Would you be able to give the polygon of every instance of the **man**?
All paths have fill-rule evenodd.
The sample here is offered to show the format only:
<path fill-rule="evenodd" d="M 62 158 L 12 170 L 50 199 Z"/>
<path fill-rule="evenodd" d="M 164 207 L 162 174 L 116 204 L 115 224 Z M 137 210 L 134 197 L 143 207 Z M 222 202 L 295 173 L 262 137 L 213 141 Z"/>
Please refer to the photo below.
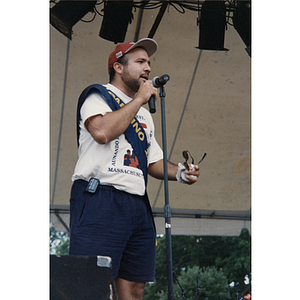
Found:
<path fill-rule="evenodd" d="M 149 79 L 151 70 L 149 57 L 157 50 L 157 43 L 152 39 L 144 38 L 135 43 L 128 43 L 118 44 L 115 50 L 110 54 L 108 63 L 110 79 L 110 83 L 104 86 L 96 85 L 91 86 L 84 90 L 79 100 L 78 113 L 78 121 L 79 157 L 72 180 L 74 181 L 72 188 L 70 202 L 70 254 L 79 255 L 98 255 L 111 257 L 113 274 L 118 300 L 143 299 L 145 282 L 154 281 L 155 269 L 155 241 L 156 235 L 149 201 L 145 192 L 147 183 L 147 173 L 158 179 L 164 179 L 163 162 L 163 153 L 155 139 L 153 122 L 150 112 L 141 105 L 146 104 L 152 95 L 157 99 L 157 90 Z M 199 174 L 199 167 L 190 165 L 190 170 L 184 170 L 176 165 L 168 162 L 168 180 L 176 180 L 191 185 L 197 181 Z"/>

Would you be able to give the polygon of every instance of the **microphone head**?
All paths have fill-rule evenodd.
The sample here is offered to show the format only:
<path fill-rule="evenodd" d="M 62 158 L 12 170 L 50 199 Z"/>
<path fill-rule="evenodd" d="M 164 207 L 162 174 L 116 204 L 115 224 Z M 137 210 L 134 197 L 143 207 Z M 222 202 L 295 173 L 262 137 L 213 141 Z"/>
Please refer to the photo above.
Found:
<path fill-rule="evenodd" d="M 169 79 L 170 79 L 169 75 L 166 74 L 159 77 L 159 76 L 154 77 L 152 81 L 153 86 L 157 88 L 161 87 L 166 84 Z"/>
<path fill-rule="evenodd" d="M 158 87 L 156 83 L 156 80 L 160 77 L 156 76 L 152 79 L 152 84 L 155 88 L 159 88 Z"/>
<path fill-rule="evenodd" d="M 164 74 L 164 75 L 160 77 L 160 83 L 162 84 L 166 84 L 167 82 L 170 78 L 168 74 Z"/>

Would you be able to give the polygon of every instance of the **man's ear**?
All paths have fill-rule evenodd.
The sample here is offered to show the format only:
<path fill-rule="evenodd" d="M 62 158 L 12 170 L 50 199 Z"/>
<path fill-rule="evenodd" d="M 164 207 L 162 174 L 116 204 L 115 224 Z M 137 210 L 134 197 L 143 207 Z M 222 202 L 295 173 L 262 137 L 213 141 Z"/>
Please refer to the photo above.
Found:
<path fill-rule="evenodd" d="M 119 73 L 117 74 L 122 75 L 123 71 L 123 67 L 124 67 L 121 63 L 117 62 L 116 61 L 113 65 L 113 67 L 116 73 Z"/>

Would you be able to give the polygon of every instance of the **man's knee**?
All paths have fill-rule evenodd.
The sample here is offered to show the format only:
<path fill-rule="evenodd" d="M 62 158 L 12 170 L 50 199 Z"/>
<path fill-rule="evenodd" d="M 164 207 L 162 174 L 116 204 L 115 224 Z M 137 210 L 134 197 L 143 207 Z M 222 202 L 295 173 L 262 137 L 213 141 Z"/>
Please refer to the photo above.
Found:
<path fill-rule="evenodd" d="M 143 299 L 144 294 L 144 290 L 145 284 L 143 283 L 139 283 L 133 282 L 131 286 L 131 295 L 133 298 L 134 299 Z"/>
<path fill-rule="evenodd" d="M 116 290 L 118 298 L 118 300 L 129 300 L 127 299 L 141 300 L 143 299 L 144 293 L 145 283 L 141 283 L 129 281 L 120 278 L 116 278 L 115 283 Z"/>

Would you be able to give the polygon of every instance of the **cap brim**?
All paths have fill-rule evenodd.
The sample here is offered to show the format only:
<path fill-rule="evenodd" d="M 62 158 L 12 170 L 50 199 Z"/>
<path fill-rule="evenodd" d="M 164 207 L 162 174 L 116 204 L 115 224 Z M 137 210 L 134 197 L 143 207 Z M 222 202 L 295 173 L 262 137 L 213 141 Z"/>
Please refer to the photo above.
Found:
<path fill-rule="evenodd" d="M 143 38 L 138 41 L 126 51 L 124 52 L 127 53 L 133 49 L 139 47 L 143 48 L 148 54 L 149 57 L 154 54 L 157 50 L 158 46 L 155 40 L 154 40 L 150 38 Z"/>

